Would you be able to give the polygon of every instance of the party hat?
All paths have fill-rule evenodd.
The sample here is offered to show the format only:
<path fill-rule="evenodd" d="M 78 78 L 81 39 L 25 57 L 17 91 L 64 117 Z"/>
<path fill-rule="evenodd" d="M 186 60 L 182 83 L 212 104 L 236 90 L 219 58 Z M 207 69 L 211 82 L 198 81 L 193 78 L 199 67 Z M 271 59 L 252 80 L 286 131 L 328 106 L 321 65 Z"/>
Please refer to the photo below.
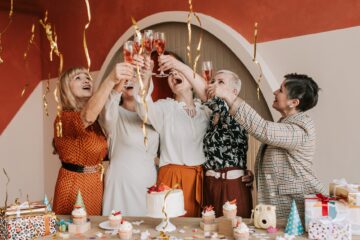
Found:
<path fill-rule="evenodd" d="M 79 188 L 77 195 L 76 201 L 74 206 L 81 207 L 85 210 L 86 210 L 85 205 L 83 201 L 83 199 Z"/>
<path fill-rule="evenodd" d="M 297 208 L 295 201 L 294 199 L 291 204 L 291 208 L 287 223 L 285 231 L 285 233 L 289 235 L 293 235 L 298 236 L 303 234 L 304 233 L 304 229 L 302 225 L 301 221 Z"/>
<path fill-rule="evenodd" d="M 43 202 L 46 207 L 47 212 L 48 211 L 52 211 L 52 209 L 50 203 L 46 194 L 45 193 L 44 201 Z"/>

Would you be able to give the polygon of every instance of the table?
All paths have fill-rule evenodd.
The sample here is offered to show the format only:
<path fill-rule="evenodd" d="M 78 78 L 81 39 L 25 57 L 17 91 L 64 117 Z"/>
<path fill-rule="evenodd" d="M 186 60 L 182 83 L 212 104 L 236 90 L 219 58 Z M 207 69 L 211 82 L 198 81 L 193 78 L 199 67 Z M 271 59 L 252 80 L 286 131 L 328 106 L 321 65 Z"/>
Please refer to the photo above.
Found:
<path fill-rule="evenodd" d="M 177 228 L 176 230 L 168 235 L 178 237 L 184 239 L 205 239 L 203 232 L 200 228 L 199 224 L 201 219 L 199 218 L 190 218 L 180 217 L 171 219 L 171 221 Z M 109 234 L 105 234 L 105 230 L 101 229 L 99 226 L 100 223 L 107 220 L 107 217 L 103 216 L 90 216 L 91 226 L 91 230 L 81 235 L 71 235 L 69 239 L 119 239 L 117 235 L 113 236 Z M 145 222 L 138 226 L 133 224 L 133 229 L 138 229 L 142 232 L 148 230 L 153 238 L 159 236 L 159 232 L 156 231 L 155 228 L 161 221 L 160 219 L 155 219 L 147 217 L 124 217 L 125 220 L 131 222 L 143 220 Z M 284 222 L 278 222 L 278 226 L 279 230 L 277 234 L 269 234 L 267 239 L 275 239 L 277 235 L 284 235 L 283 231 L 285 224 Z M 96 238 L 97 231 L 103 233 L 103 238 Z M 140 239 L 140 233 L 134 234 L 132 239 Z M 69 219 L 71 216 L 58 216 L 59 219 Z M 250 219 L 243 219 L 244 222 L 251 226 Z M 256 229 L 256 233 L 266 233 L 265 230 Z M 360 236 L 353 236 L 353 240 L 360 240 Z M 261 239 L 261 238 L 250 235 L 250 239 Z M 306 235 L 302 236 L 295 239 L 307 239 Z M 224 236 L 228 239 L 233 239 L 233 236 Z M 184 233 L 178 232 L 181 228 L 185 231 Z M 43 239 L 55 239 L 49 236 Z M 195 232 L 194 229 L 198 229 Z"/>

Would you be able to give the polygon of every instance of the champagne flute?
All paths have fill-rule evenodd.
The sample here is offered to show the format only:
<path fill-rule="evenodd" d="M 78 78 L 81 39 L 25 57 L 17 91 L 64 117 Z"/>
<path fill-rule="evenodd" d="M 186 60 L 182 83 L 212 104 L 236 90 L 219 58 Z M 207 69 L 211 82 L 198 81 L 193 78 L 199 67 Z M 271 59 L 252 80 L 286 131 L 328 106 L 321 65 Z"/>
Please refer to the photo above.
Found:
<path fill-rule="evenodd" d="M 135 33 L 133 42 L 134 46 L 135 54 L 138 54 L 140 50 L 142 43 L 142 41 L 143 37 L 141 33 L 139 34 L 141 35 L 136 34 Z"/>
<path fill-rule="evenodd" d="M 202 74 L 204 79 L 206 80 L 207 84 L 210 82 L 213 76 L 213 66 L 211 61 L 203 61 L 202 64 Z"/>
<path fill-rule="evenodd" d="M 160 56 L 164 53 L 165 49 L 165 44 L 166 42 L 165 37 L 165 33 L 163 32 L 155 32 L 154 37 L 154 44 L 158 54 Z M 169 74 L 165 74 L 162 70 L 159 75 L 155 75 L 158 77 L 167 77 L 168 75 Z"/>
<path fill-rule="evenodd" d="M 144 33 L 144 45 L 145 51 L 147 55 L 151 55 L 151 53 L 153 49 L 154 38 L 153 34 L 153 30 L 145 30 Z"/>
<path fill-rule="evenodd" d="M 133 41 L 126 41 L 123 46 L 123 53 L 124 61 L 128 63 L 133 64 L 133 59 L 135 54 L 136 54 L 135 50 L 134 43 Z M 134 68 L 133 75 L 134 76 L 136 76 L 136 73 Z"/>
<path fill-rule="evenodd" d="M 126 41 L 123 46 L 123 51 L 124 61 L 131 64 L 133 63 L 133 58 L 135 53 L 134 42 L 132 41 Z"/>

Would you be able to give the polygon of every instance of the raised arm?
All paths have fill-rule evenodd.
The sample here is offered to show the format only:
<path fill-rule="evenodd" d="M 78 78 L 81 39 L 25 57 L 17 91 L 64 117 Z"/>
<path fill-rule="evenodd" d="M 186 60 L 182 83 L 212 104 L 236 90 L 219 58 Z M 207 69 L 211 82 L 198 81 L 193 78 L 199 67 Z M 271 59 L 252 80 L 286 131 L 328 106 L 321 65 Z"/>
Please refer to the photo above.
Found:
<path fill-rule="evenodd" d="M 193 87 L 195 92 L 200 99 L 204 102 L 207 100 L 206 89 L 206 83 L 205 81 L 199 74 L 195 73 L 195 78 L 193 71 L 190 67 L 176 59 L 176 58 L 170 55 L 160 55 L 159 60 L 160 70 L 166 71 L 167 70 L 174 69 L 182 73 L 187 79 Z"/>
<path fill-rule="evenodd" d="M 253 135 L 255 138 L 264 143 L 275 146 L 290 149 L 296 149 L 297 147 L 310 139 L 309 130 L 313 129 L 312 121 L 307 122 L 299 122 L 299 124 L 293 123 L 277 123 L 263 119 L 256 111 L 243 100 L 240 98 L 235 96 L 220 86 L 210 85 L 208 91 L 209 96 L 217 96 L 225 100 L 230 108 L 230 114 L 234 116 L 235 120 L 247 130 L 249 134 Z"/>
<path fill-rule="evenodd" d="M 122 80 L 131 79 L 133 73 L 133 69 L 131 65 L 127 63 L 121 63 L 116 65 L 112 72 L 111 72 L 103 82 L 98 89 L 89 100 L 82 110 L 81 113 L 81 118 L 83 122 L 85 128 L 94 123 L 98 117 L 106 102 L 110 93 L 116 84 L 117 84 Z"/>

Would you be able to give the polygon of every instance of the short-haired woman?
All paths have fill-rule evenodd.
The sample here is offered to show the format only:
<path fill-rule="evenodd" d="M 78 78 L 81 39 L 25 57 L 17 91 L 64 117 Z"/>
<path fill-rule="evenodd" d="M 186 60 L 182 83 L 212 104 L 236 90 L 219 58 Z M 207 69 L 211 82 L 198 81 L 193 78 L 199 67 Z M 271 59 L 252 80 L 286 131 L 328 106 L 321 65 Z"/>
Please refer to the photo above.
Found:
<path fill-rule="evenodd" d="M 275 98 L 272 106 L 276 110 L 281 113 L 282 117 L 277 123 L 264 120 L 260 115 L 241 98 L 236 96 L 220 85 L 210 85 L 207 93 L 211 96 L 217 96 L 225 100 L 230 107 L 230 113 L 250 134 L 263 143 L 260 148 L 257 157 L 255 170 L 258 192 L 258 203 L 276 205 L 277 218 L 282 219 L 286 219 L 289 215 L 292 199 L 296 200 L 300 215 L 304 214 L 304 194 L 325 193 L 325 189 L 316 176 L 313 169 L 313 161 L 315 150 L 315 139 L 316 139 L 314 122 L 306 112 L 317 105 L 319 87 L 313 79 L 305 75 L 297 74 L 288 74 L 278 90 L 274 92 Z"/>

